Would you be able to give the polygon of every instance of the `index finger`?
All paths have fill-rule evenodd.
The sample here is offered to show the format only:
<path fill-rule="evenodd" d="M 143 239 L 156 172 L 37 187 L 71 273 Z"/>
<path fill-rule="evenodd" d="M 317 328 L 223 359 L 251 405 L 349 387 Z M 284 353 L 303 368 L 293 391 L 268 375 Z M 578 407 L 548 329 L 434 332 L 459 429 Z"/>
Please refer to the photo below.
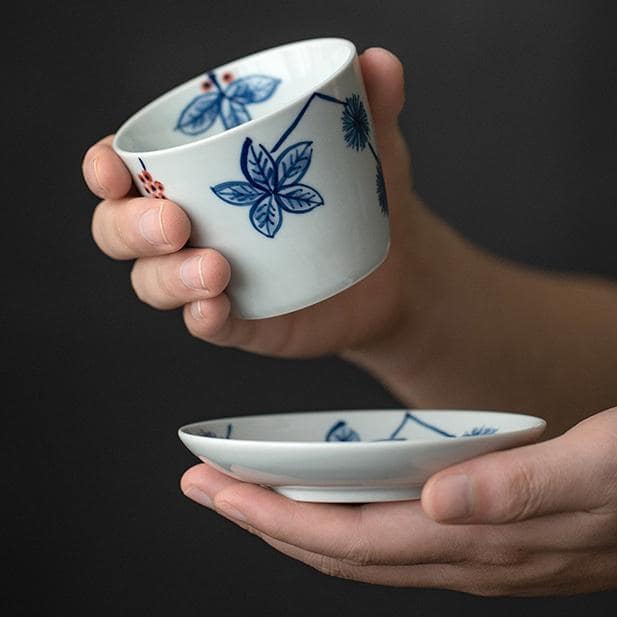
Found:
<path fill-rule="evenodd" d="M 125 196 L 132 190 L 132 179 L 128 170 L 118 155 L 112 150 L 113 135 L 109 135 L 88 149 L 82 163 L 82 172 L 89 189 L 96 195 L 104 199 L 119 199 Z"/>

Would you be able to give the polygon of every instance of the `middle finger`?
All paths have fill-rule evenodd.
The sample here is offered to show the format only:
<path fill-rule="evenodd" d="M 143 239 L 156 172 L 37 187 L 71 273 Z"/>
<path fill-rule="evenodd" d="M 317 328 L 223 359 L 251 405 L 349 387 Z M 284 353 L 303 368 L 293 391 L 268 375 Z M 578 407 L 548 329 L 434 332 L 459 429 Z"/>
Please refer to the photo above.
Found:
<path fill-rule="evenodd" d="M 137 295 L 144 302 L 158 309 L 171 309 L 199 299 L 213 298 L 221 294 L 229 282 L 231 273 L 228 261 L 217 250 L 190 248 L 168 255 L 142 258 L 136 261 L 131 274 L 132 285 Z"/>

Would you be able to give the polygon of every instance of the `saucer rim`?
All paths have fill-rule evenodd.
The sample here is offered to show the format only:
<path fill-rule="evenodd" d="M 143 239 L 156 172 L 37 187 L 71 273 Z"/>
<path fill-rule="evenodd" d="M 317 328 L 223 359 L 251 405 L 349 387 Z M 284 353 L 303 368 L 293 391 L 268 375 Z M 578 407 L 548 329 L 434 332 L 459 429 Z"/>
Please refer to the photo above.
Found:
<path fill-rule="evenodd" d="M 471 441 L 475 443 L 498 439 L 504 436 L 523 434 L 531 431 L 539 436 L 546 430 L 547 422 L 541 417 L 528 414 L 506 411 L 470 409 L 422 409 L 391 408 L 387 409 L 370 409 L 324 410 L 269 413 L 265 413 L 215 418 L 185 424 L 178 429 L 177 434 L 182 441 L 188 440 L 205 445 L 228 444 L 227 447 L 267 447 L 279 449 L 297 448 L 308 449 L 330 449 L 336 447 L 348 449 L 387 448 L 399 448 L 442 445 L 446 443 L 465 443 Z M 429 413 L 434 414 L 458 412 L 465 413 L 477 413 L 520 417 L 530 420 L 530 425 L 519 428 L 508 429 L 495 433 L 483 435 L 472 435 L 449 438 L 440 437 L 425 439 L 419 439 L 371 441 L 280 441 L 211 437 L 203 435 L 197 435 L 187 432 L 188 429 L 210 423 L 225 421 L 226 422 L 240 421 L 248 418 L 253 419 L 286 416 L 300 416 L 310 414 L 332 414 L 340 411 L 341 415 L 356 412 L 372 412 L 376 413 L 409 411 L 413 413 Z"/>

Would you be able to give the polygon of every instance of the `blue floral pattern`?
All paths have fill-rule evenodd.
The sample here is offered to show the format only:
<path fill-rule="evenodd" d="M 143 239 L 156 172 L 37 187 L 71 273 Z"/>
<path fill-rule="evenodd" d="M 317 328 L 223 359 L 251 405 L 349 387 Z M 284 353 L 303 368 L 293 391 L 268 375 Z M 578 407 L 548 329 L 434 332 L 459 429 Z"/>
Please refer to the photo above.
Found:
<path fill-rule="evenodd" d="M 326 435 L 325 441 L 361 441 L 359 434 L 348 426 L 346 422 L 341 420 L 335 423 L 329 430 Z"/>
<path fill-rule="evenodd" d="M 249 207 L 249 218 L 252 225 L 259 233 L 268 238 L 273 239 L 282 227 L 284 213 L 305 214 L 324 204 L 324 200 L 318 190 L 300 181 L 308 171 L 313 153 L 313 141 L 303 141 L 290 145 L 275 159 L 274 154 L 284 143 L 300 122 L 314 100 L 320 100 L 340 105 L 344 108 L 341 117 L 344 139 L 347 145 L 358 152 L 368 147 L 376 162 L 376 192 L 379 206 L 384 214 L 388 213 L 386 190 L 380 160 L 370 140 L 370 128 L 368 114 L 360 96 L 355 93 L 343 101 L 330 95 L 314 92 L 270 150 L 261 143 L 257 148 L 250 137 L 245 138 L 240 155 L 240 167 L 245 179 L 222 182 L 210 188 L 219 199 L 231 205 Z M 195 101 L 182 113 L 188 117 L 186 124 L 190 126 L 194 115 L 194 125 L 210 126 L 221 109 L 231 109 L 235 103 L 242 105 L 249 101 L 263 100 L 262 94 L 248 96 L 245 92 L 253 92 L 254 84 L 247 82 L 246 87 L 233 89 L 233 84 L 222 94 L 217 95 L 226 99 L 219 104 L 209 103 L 208 112 L 203 112 L 206 104 Z M 238 119 L 242 121 L 245 112 L 236 106 Z M 222 112 L 224 123 L 231 112 Z M 269 87 L 272 92 L 276 86 L 271 83 Z"/>
<path fill-rule="evenodd" d="M 499 430 L 495 427 L 485 426 L 483 425 L 478 427 L 474 427 L 470 430 L 463 433 L 463 436 L 473 436 L 490 435 L 495 433 Z"/>
<path fill-rule="evenodd" d="M 384 441 L 404 441 L 408 439 L 404 437 L 399 437 L 399 434 L 406 425 L 412 422 L 446 438 L 456 438 L 457 436 L 421 419 L 409 412 L 405 412 L 401 422 L 399 424 L 389 436 L 385 438 L 372 440 L 377 442 Z M 325 437 L 325 441 L 362 441 L 359 433 L 348 425 L 345 420 L 339 420 L 333 424 L 327 432 Z M 461 437 L 474 436 L 491 435 L 498 432 L 497 428 L 482 425 L 471 429 L 462 433 Z"/>
<path fill-rule="evenodd" d="M 388 215 L 388 203 L 386 190 L 384 177 L 382 168 L 379 162 L 376 169 L 376 189 L 378 200 L 381 210 L 384 215 Z"/>
<path fill-rule="evenodd" d="M 196 433 L 200 436 L 208 437 L 213 438 L 217 438 L 230 439 L 233 429 L 233 424 L 229 423 L 226 428 L 225 437 L 220 437 L 216 432 L 209 430 L 205 430 L 200 428 L 196 429 Z"/>
<path fill-rule="evenodd" d="M 352 96 L 345 99 L 341 118 L 344 137 L 347 146 L 357 151 L 364 150 L 369 139 L 370 131 L 368 115 L 361 99 L 359 95 L 355 93 Z"/>
<path fill-rule="evenodd" d="M 224 202 L 237 206 L 250 206 L 249 217 L 254 228 L 268 238 L 273 238 L 281 227 L 283 220 L 283 211 L 295 214 L 308 212 L 325 203 L 317 190 L 300 182 L 310 166 L 312 154 L 312 142 L 308 141 L 299 142 L 288 147 L 275 159 L 265 146 L 261 145 L 257 149 L 250 138 L 246 138 L 242 149 L 240 166 L 247 181 L 234 181 L 224 182 L 210 188 Z"/>
<path fill-rule="evenodd" d="M 233 81 L 233 77 L 230 72 L 223 73 L 223 80 L 231 83 L 226 87 L 221 85 L 215 73 L 211 71 L 208 75 L 210 80 L 203 83 L 202 88 L 208 90 L 214 86 L 214 91 L 199 95 L 191 100 L 182 111 L 176 124 L 175 129 L 187 135 L 194 136 L 205 132 L 213 125 L 217 118 L 221 118 L 225 130 L 237 126 L 252 119 L 246 105 L 263 102 L 271 97 L 282 80 L 264 75 L 253 75 L 239 78 Z"/>

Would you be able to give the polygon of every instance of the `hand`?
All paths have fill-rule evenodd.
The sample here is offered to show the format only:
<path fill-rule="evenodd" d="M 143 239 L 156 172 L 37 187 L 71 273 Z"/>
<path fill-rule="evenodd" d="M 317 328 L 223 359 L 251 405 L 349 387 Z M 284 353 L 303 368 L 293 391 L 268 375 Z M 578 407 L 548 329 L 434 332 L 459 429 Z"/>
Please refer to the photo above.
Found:
<path fill-rule="evenodd" d="M 183 248 L 190 235 L 190 221 L 180 207 L 169 201 L 138 197 L 131 184 L 129 173 L 110 147 L 112 138 L 108 137 L 90 149 L 84 159 L 83 172 L 90 189 L 105 200 L 95 210 L 92 225 L 93 236 L 101 250 L 115 259 L 137 259 L 132 272 L 132 284 L 139 298 L 155 308 L 171 309 L 183 306 L 186 326 L 194 336 L 219 345 L 233 346 L 268 355 L 296 357 L 338 352 L 377 338 L 383 332 L 392 330 L 403 314 L 403 280 L 408 281 L 411 260 L 406 253 L 413 235 L 408 228 L 416 202 L 412 196 L 408 153 L 397 124 L 397 118 L 404 102 L 402 65 L 391 53 L 381 49 L 370 49 L 360 59 L 375 124 L 389 198 L 393 229 L 390 256 L 378 271 L 354 287 L 325 302 L 285 316 L 255 321 L 241 320 L 230 315 L 230 302 L 224 291 L 230 279 L 230 265 L 221 254 L 209 248 Z"/>
<path fill-rule="evenodd" d="M 203 464 L 186 471 L 181 483 L 183 492 L 194 501 L 211 508 L 261 538 L 276 549 L 327 574 L 360 581 L 395 586 L 446 588 L 481 595 L 534 595 L 569 594 L 617 588 L 617 407 L 586 419 L 561 437 L 546 442 L 482 456 L 437 473 L 424 487 L 421 501 L 397 502 L 347 506 L 294 502 L 262 487 L 236 481 Z"/>

